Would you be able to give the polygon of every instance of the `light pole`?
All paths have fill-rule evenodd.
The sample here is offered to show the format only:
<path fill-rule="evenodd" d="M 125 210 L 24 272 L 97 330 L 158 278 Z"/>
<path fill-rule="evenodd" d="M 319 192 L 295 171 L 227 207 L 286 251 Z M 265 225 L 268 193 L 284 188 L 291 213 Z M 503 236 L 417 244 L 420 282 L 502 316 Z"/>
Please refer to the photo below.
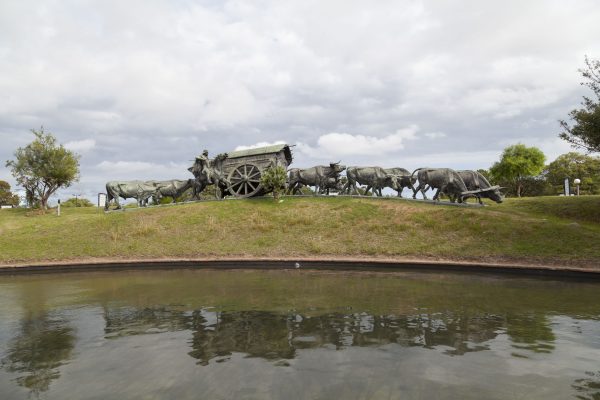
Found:
<path fill-rule="evenodd" d="M 579 178 L 575 178 L 577 179 L 574 179 L 574 183 L 576 186 L 576 195 L 579 196 L 580 194 L 580 186 L 581 180 Z"/>

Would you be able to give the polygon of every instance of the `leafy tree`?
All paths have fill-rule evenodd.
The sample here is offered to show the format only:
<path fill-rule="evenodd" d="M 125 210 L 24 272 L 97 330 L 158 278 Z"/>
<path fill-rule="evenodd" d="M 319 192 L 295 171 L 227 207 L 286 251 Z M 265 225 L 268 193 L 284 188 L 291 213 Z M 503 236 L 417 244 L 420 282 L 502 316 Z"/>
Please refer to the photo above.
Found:
<path fill-rule="evenodd" d="M 32 129 L 31 131 L 36 137 L 34 141 L 25 147 L 17 149 L 14 154 L 15 160 L 7 161 L 6 166 L 11 168 L 13 174 L 19 185 L 25 188 L 27 200 L 30 205 L 39 204 L 41 208 L 47 209 L 48 198 L 60 188 L 69 186 L 78 179 L 79 169 L 79 156 L 62 146 L 57 144 L 56 138 L 50 133 L 45 133 L 43 127 L 38 131 Z"/>
<path fill-rule="evenodd" d="M 262 174 L 261 179 L 261 183 L 264 188 L 268 191 L 272 191 L 275 200 L 279 199 L 281 193 L 285 191 L 287 176 L 286 170 L 281 166 L 276 165 L 266 169 Z"/>
<path fill-rule="evenodd" d="M 595 96 L 595 99 L 584 96 L 582 103 L 583 108 L 573 110 L 569 113 L 569 117 L 573 120 L 573 126 L 563 120 L 559 121 L 563 131 L 559 137 L 569 142 L 575 147 L 584 149 L 590 152 L 600 152 L 600 60 L 590 60 L 586 55 L 585 60 L 586 68 L 579 70 L 585 79 L 581 84 L 591 89 Z"/>
<path fill-rule="evenodd" d="M 528 182 L 528 178 L 538 176 L 544 168 L 545 156 L 542 151 L 535 147 L 527 147 L 521 143 L 505 148 L 500 161 L 495 163 L 490 169 L 490 174 L 496 184 L 500 184 L 506 186 L 515 193 L 517 197 L 521 197 L 524 193 Z"/>
<path fill-rule="evenodd" d="M 77 199 L 75 198 L 71 198 L 63 202 L 61 202 L 61 206 L 64 207 L 93 207 L 94 205 L 91 201 L 85 198 L 81 198 Z"/>
<path fill-rule="evenodd" d="M 569 152 L 558 157 L 545 168 L 544 174 L 549 184 L 553 186 L 554 190 L 554 194 L 562 192 L 565 178 L 569 178 L 572 184 L 574 179 L 578 178 L 581 180 L 580 191 L 584 194 L 595 194 L 600 193 L 600 157 L 594 157 L 575 152 Z"/>
<path fill-rule="evenodd" d="M 0 180 L 0 205 L 4 205 L 17 206 L 19 205 L 20 199 L 18 195 L 12 193 L 10 184 L 6 181 Z"/>

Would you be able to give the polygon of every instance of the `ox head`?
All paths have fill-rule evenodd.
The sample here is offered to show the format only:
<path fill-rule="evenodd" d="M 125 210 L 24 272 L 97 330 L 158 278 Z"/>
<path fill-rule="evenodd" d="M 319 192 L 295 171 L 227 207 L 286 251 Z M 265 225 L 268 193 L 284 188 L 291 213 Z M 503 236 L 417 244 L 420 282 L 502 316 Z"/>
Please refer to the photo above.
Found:
<path fill-rule="evenodd" d="M 397 191 L 401 189 L 401 188 L 398 182 L 400 178 L 398 176 L 394 175 L 388 175 L 386 178 L 385 185 Z"/>
<path fill-rule="evenodd" d="M 504 197 L 500 191 L 500 187 L 498 186 L 491 186 L 486 192 L 486 197 L 496 202 L 497 203 L 502 203 L 504 198 Z"/>
<path fill-rule="evenodd" d="M 340 164 L 340 161 L 339 161 L 335 163 L 330 163 L 330 167 L 332 172 L 332 174 L 336 174 L 336 175 L 340 173 L 346 169 L 346 166 Z"/>
<path fill-rule="evenodd" d="M 496 202 L 497 203 L 502 203 L 504 198 L 500 191 L 501 187 L 497 186 L 492 186 L 485 189 L 481 189 L 469 191 L 462 192 L 460 196 L 464 199 L 471 197 L 478 196 L 482 197 L 487 198 Z"/>

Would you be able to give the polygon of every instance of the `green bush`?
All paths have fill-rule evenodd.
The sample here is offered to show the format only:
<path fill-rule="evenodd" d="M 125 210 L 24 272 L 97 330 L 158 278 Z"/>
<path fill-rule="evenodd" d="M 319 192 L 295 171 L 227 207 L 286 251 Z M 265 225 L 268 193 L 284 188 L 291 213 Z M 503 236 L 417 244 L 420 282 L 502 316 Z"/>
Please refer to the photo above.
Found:
<path fill-rule="evenodd" d="M 63 202 L 61 200 L 61 206 L 64 207 L 93 207 L 94 205 L 91 201 L 85 198 L 81 198 L 75 199 L 76 198 L 71 198 Z"/>
<path fill-rule="evenodd" d="M 277 200 L 279 199 L 281 193 L 285 191 L 287 176 L 286 170 L 281 166 L 272 166 L 264 171 L 261 177 L 261 183 L 264 188 L 268 191 L 272 191 L 274 199 Z"/>

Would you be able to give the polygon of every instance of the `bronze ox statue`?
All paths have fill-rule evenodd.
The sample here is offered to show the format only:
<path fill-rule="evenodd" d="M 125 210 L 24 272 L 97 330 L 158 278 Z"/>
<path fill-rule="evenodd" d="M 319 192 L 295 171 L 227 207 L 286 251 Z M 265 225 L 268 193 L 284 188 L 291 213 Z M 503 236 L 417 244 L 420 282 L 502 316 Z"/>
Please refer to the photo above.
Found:
<path fill-rule="evenodd" d="M 457 172 L 462 179 L 469 192 L 473 194 L 473 196 L 477 198 L 479 204 L 483 204 L 481 198 L 487 198 L 497 203 L 503 203 L 504 197 L 500 191 L 501 187 L 499 186 L 492 186 L 486 178 L 482 174 L 477 171 L 469 170 L 459 170 Z M 450 195 L 451 201 L 455 201 Z"/>
<path fill-rule="evenodd" d="M 336 163 L 330 163 L 328 167 L 322 165 L 304 169 L 294 168 L 288 170 L 288 193 L 297 194 L 302 186 L 314 186 L 316 195 L 323 193 L 329 188 L 338 187 L 340 173 L 344 171 L 346 167 L 338 162 Z"/>
<path fill-rule="evenodd" d="M 147 205 L 148 199 L 156 194 L 157 188 L 151 183 L 143 181 L 136 180 L 132 181 L 111 181 L 106 183 L 106 190 L 107 196 L 105 204 L 105 210 L 109 209 L 110 202 L 115 201 L 118 210 L 122 208 L 119 202 L 119 198 L 127 199 L 128 198 L 135 198 L 139 207 Z"/>
<path fill-rule="evenodd" d="M 369 190 L 372 188 L 374 193 L 379 196 L 382 196 L 382 189 L 386 187 L 390 187 L 395 190 L 399 190 L 398 181 L 396 176 L 387 172 L 382 167 L 357 167 L 353 166 L 347 168 L 346 172 L 347 182 L 345 186 L 345 193 L 350 194 L 358 194 L 357 183 L 361 185 L 366 185 L 365 195 L 368 195 Z"/>
<path fill-rule="evenodd" d="M 482 203 L 481 198 L 488 198 L 499 203 L 503 202 L 503 197 L 498 186 L 492 186 L 483 175 L 476 171 L 457 171 L 447 168 L 419 168 L 412 173 L 413 177 L 416 172 L 419 185 L 413 189 L 413 198 L 416 198 L 416 194 L 420 191 L 426 200 L 425 190 L 431 189 L 437 189 L 432 200 L 439 200 L 440 193 L 446 194 L 452 202 L 464 203 L 468 197 L 476 197 L 481 205 Z"/>
<path fill-rule="evenodd" d="M 452 197 L 461 204 L 468 195 L 468 190 L 464 182 L 460 176 L 455 170 L 447 168 L 417 168 L 411 175 L 417 174 L 417 179 L 419 183 L 417 187 L 413 189 L 413 198 L 416 198 L 416 194 L 420 191 L 424 199 L 427 199 L 425 191 L 429 189 L 437 189 L 432 200 L 439 200 L 439 196 L 442 192 Z"/>
<path fill-rule="evenodd" d="M 403 196 L 401 194 L 404 188 L 409 188 L 414 191 L 414 185 L 417 179 L 413 177 L 409 171 L 403 168 L 395 167 L 397 168 L 392 168 L 384 169 L 385 172 L 391 175 L 395 175 L 397 179 L 398 187 L 396 190 L 398 198 Z"/>

